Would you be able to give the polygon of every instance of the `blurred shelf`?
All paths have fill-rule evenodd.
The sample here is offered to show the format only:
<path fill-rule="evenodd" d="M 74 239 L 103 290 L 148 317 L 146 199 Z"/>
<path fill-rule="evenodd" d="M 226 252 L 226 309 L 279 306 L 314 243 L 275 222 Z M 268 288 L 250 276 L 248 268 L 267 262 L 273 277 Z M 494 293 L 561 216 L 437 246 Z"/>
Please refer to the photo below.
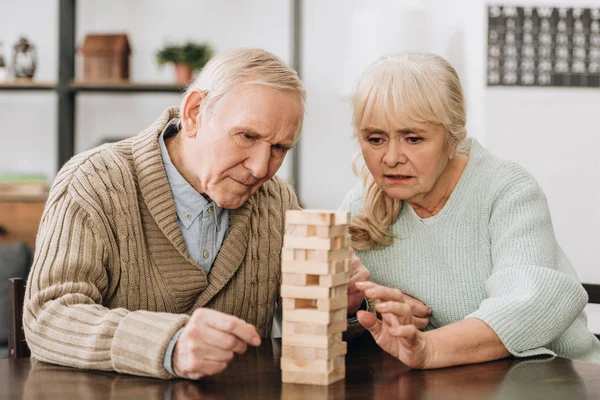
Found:
<path fill-rule="evenodd" d="M 52 91 L 56 89 L 57 85 L 53 82 L 24 81 L 9 81 L 5 82 L 0 82 L 0 91 Z"/>
<path fill-rule="evenodd" d="M 75 92 L 117 92 L 133 93 L 131 92 L 147 93 L 151 92 L 158 93 L 183 93 L 188 85 L 176 84 L 165 84 L 126 82 L 116 82 L 112 81 L 108 82 L 92 82 L 72 81 L 69 85 L 69 89 Z"/>

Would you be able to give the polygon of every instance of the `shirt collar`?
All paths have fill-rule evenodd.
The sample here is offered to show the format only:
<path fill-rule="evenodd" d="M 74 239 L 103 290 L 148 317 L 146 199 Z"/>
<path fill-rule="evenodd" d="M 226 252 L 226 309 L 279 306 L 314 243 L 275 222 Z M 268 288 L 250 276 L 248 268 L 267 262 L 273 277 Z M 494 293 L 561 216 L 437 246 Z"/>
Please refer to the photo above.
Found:
<path fill-rule="evenodd" d="M 213 202 L 209 202 L 206 198 L 197 192 L 184 178 L 173 164 L 167 149 L 165 142 L 165 138 L 169 138 L 179 134 L 179 119 L 172 119 L 166 126 L 159 137 L 159 144 L 166 175 L 169 182 L 175 203 L 177 216 L 183 225 L 188 229 L 197 218 L 206 210 L 208 215 L 212 215 L 208 212 L 208 208 L 213 208 L 212 214 L 218 231 L 220 228 L 220 217 L 222 209 Z"/>

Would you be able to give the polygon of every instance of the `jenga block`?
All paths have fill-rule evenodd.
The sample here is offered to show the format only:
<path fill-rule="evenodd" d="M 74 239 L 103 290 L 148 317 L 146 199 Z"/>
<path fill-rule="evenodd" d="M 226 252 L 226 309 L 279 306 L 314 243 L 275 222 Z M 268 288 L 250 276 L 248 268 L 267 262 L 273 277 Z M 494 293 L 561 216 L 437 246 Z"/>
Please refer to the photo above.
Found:
<path fill-rule="evenodd" d="M 317 304 L 317 300 L 311 299 L 304 299 L 286 298 L 282 298 L 282 308 L 285 309 L 318 309 Z"/>
<path fill-rule="evenodd" d="M 304 250 L 294 249 L 297 251 L 305 251 L 306 257 L 306 261 L 315 262 L 320 262 L 343 261 L 350 258 L 350 251 L 347 247 L 342 249 L 328 250 Z M 299 261 L 298 259 L 295 260 Z"/>
<path fill-rule="evenodd" d="M 348 307 L 348 298 L 346 294 L 329 299 L 317 299 L 319 300 L 312 299 L 290 298 L 282 298 L 282 308 L 286 310 L 315 309 L 319 311 L 329 312 Z"/>
<path fill-rule="evenodd" d="M 334 249 L 336 244 L 341 244 L 341 241 L 335 241 L 339 238 L 329 238 L 307 237 L 284 235 L 284 241 L 283 245 L 285 248 L 304 249 L 318 249 L 327 250 Z"/>
<path fill-rule="evenodd" d="M 342 260 L 329 262 L 325 261 L 321 262 L 297 262 L 283 259 L 282 264 L 282 273 L 301 273 L 315 275 L 322 275 L 335 274 L 347 271 L 348 267 L 346 260 Z"/>
<path fill-rule="evenodd" d="M 282 274 L 282 284 L 287 285 L 301 286 L 316 285 L 325 286 L 320 284 L 320 276 L 315 274 L 294 273 L 284 272 Z M 328 274 L 324 276 L 329 276 Z"/>
<path fill-rule="evenodd" d="M 331 238 L 339 236 L 348 236 L 348 225 L 335 225 L 333 226 L 315 226 L 315 232 L 316 236 L 320 238 Z M 291 234 L 291 233 L 286 230 L 286 233 Z"/>
<path fill-rule="evenodd" d="M 301 372 L 319 372 L 330 373 L 345 366 L 345 360 L 344 355 L 327 360 L 312 360 L 288 358 L 282 358 L 281 360 L 280 367 L 282 371 Z"/>
<path fill-rule="evenodd" d="M 347 284 L 349 281 L 349 273 L 344 271 L 340 273 L 328 275 L 320 275 L 318 279 L 319 286 L 328 287 L 334 287 Z"/>
<path fill-rule="evenodd" d="M 323 324 L 314 324 L 295 322 L 290 322 L 284 321 L 282 324 L 282 335 L 290 334 L 295 335 L 301 334 L 316 335 L 329 335 L 346 331 L 347 329 L 347 320 L 342 321 L 338 321 L 327 325 Z"/>
<path fill-rule="evenodd" d="M 283 358 L 306 359 L 310 360 L 313 359 L 324 359 L 326 360 L 347 354 L 347 342 L 343 341 L 341 343 L 337 343 L 326 349 L 295 346 L 289 346 L 283 345 L 281 348 L 281 353 Z"/>
<path fill-rule="evenodd" d="M 296 236 L 301 236 L 305 237 L 316 236 L 317 232 L 317 227 L 314 225 L 305 225 L 291 224 L 287 224 L 285 231 L 287 235 Z"/>
<path fill-rule="evenodd" d="M 327 226 L 334 225 L 335 221 L 335 217 L 334 213 L 330 211 L 320 210 L 288 210 L 286 213 L 286 219 L 285 217 L 286 224 L 314 225 L 321 226 Z"/>
<path fill-rule="evenodd" d="M 290 346 L 294 346 L 318 348 L 328 348 L 342 341 L 342 333 L 337 333 L 330 335 L 318 335 L 292 334 L 282 335 L 282 345 Z"/>
<path fill-rule="evenodd" d="M 316 306 L 317 310 L 322 311 L 331 311 L 338 310 L 343 308 L 347 308 L 348 304 L 348 296 L 344 293 L 343 295 L 328 299 L 322 299 L 316 300 Z"/>
<path fill-rule="evenodd" d="M 328 385 L 345 378 L 345 366 L 330 373 L 318 373 L 302 372 L 282 371 L 282 382 L 287 383 L 309 384 L 316 385 Z"/>
<path fill-rule="evenodd" d="M 347 309 L 341 309 L 333 311 L 322 311 L 311 309 L 289 309 L 283 311 L 283 321 L 296 322 L 303 322 L 319 324 L 328 324 L 339 321 L 346 320 L 347 318 Z"/>
<path fill-rule="evenodd" d="M 289 248 L 284 247 L 283 249 L 282 247 L 282 261 L 307 261 L 307 250 L 303 249 L 299 249 Z"/>
<path fill-rule="evenodd" d="M 335 214 L 334 221 L 334 225 L 346 225 L 350 224 L 351 220 L 351 216 L 350 212 L 344 211 L 336 211 Z"/>
<path fill-rule="evenodd" d="M 331 298 L 334 292 L 334 288 L 330 288 L 317 286 L 301 286 L 281 285 L 281 297 L 287 298 L 308 299 L 327 299 Z"/>

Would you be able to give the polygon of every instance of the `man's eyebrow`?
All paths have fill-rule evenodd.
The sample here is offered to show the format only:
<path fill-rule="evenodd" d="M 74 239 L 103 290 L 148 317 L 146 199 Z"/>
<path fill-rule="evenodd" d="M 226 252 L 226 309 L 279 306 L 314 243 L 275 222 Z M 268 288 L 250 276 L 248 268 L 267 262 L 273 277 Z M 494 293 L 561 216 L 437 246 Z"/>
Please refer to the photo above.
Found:
<path fill-rule="evenodd" d="M 254 136 L 262 139 L 264 137 L 258 131 L 251 127 L 243 125 L 238 125 L 240 126 L 233 126 L 232 131 L 240 132 L 241 131 L 246 133 L 252 136 Z M 282 143 L 276 143 L 272 145 L 278 145 L 284 148 L 284 149 L 289 150 L 294 147 L 294 143 L 295 142 L 291 141 L 290 142 Z"/>

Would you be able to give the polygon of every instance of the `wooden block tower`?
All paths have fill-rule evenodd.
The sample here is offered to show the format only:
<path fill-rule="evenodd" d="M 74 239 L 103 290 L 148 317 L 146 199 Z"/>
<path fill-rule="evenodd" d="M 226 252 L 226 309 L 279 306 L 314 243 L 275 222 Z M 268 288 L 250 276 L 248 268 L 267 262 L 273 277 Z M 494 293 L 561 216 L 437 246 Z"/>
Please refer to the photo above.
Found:
<path fill-rule="evenodd" d="M 342 340 L 342 332 L 347 329 L 347 286 L 349 279 L 349 251 L 350 239 L 348 235 L 349 213 L 340 211 L 306 210 L 289 210 L 286 215 L 286 231 L 282 253 L 282 282 L 281 293 L 283 310 L 281 367 L 282 371 L 282 382 L 322 385 L 327 385 L 345 378 L 345 355 L 347 351 L 347 343 Z"/>

